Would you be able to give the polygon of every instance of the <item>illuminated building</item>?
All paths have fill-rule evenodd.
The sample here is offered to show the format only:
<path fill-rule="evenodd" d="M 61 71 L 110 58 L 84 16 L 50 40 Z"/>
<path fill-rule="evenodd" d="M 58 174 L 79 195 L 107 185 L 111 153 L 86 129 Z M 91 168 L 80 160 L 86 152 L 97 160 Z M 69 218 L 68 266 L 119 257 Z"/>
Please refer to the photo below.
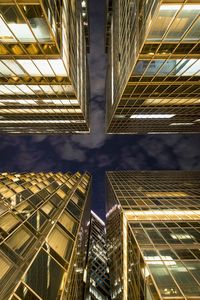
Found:
<path fill-rule="evenodd" d="M 83 273 L 80 262 L 78 264 L 80 254 L 77 249 L 81 239 L 82 233 L 85 229 L 90 217 L 90 203 L 89 199 L 90 183 L 90 175 L 87 173 L 81 174 L 78 172 L 74 174 L 68 173 L 36 173 L 12 174 L 4 173 L 0 174 L 0 291 L 0 299 L 5 300 L 31 300 L 52 300 L 59 299 L 72 300 L 83 299 L 79 295 L 84 292 Z M 82 259 L 82 267 L 85 263 Z"/>
<path fill-rule="evenodd" d="M 107 172 L 107 179 L 108 194 L 107 209 L 107 218 L 108 252 L 111 286 L 112 300 L 138 300 L 142 299 L 146 300 L 177 299 L 200 299 L 200 187 L 199 183 L 200 177 L 200 172 L 174 171 L 126 171 L 122 172 Z"/>
<path fill-rule="evenodd" d="M 48 134 L 59 134 L 85 132 L 89 132 L 88 117 L 88 95 L 89 89 L 88 85 L 87 52 L 89 48 L 88 7 L 87 0 L 82 1 L 78 0 L 51 1 L 47 0 L 36 1 L 10 0 L 6 1 L 0 0 L 0 57 L 0 134 L 39 134 L 43 133 Z"/>
<path fill-rule="evenodd" d="M 85 292 L 85 300 L 107 300 L 111 299 L 110 296 L 110 289 L 109 272 L 107 262 L 107 252 L 106 235 L 106 231 L 105 224 L 92 210 L 91 215 L 90 222 L 88 225 L 88 253 L 87 272 L 87 276 Z"/>
<path fill-rule="evenodd" d="M 109 63 L 107 79 L 107 133 L 133 133 L 137 134 L 156 133 L 191 133 L 200 132 L 200 89 L 198 84 L 200 76 L 199 42 L 200 38 L 200 22 L 199 18 L 200 8 L 200 0 L 177 1 L 163 0 L 149 1 L 107 0 L 107 19 L 106 50 L 108 54 Z"/>

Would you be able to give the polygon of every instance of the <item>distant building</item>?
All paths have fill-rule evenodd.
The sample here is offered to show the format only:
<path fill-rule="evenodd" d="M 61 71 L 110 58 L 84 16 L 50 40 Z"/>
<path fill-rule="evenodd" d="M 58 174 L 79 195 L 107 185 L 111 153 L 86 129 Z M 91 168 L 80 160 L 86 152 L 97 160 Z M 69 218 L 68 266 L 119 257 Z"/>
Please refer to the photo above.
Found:
<path fill-rule="evenodd" d="M 77 133 L 89 132 L 88 115 L 88 96 L 89 90 L 87 60 L 87 51 L 89 51 L 88 1 L 73 0 L 31 1 L 24 2 L 19 0 L 1 1 L 0 6 L 0 39 L 1 43 L 0 48 L 0 134 L 54 134 Z"/>
<path fill-rule="evenodd" d="M 88 235 L 89 233 L 88 242 L 88 253 L 87 274 L 85 300 L 111 300 L 110 293 L 110 284 L 107 257 L 106 231 L 105 224 L 92 210 L 91 215 L 90 222 L 88 225 Z"/>
<path fill-rule="evenodd" d="M 108 252 L 111 286 L 112 300 L 157 300 L 200 299 L 200 187 L 199 183 L 200 179 L 200 172 L 174 171 L 123 171 L 121 172 L 107 172 L 107 179 L 108 194 L 107 205 L 107 218 Z"/>
<path fill-rule="evenodd" d="M 107 133 L 132 133 L 136 134 L 159 133 L 194 133 L 200 132 L 200 90 L 199 86 L 200 70 L 199 50 L 200 28 L 199 16 L 200 10 L 200 0 L 182 1 L 161 1 L 147 1 L 107 0 L 106 50 L 108 54 L 107 97 Z"/>
<path fill-rule="evenodd" d="M 81 240 L 84 240 L 83 234 L 90 217 L 90 203 L 89 199 L 90 183 L 90 175 L 87 173 L 81 174 L 78 172 L 73 175 L 69 173 L 26 173 L 22 174 L 8 173 L 4 173 L 0 174 L 0 292 L 0 300 L 28 300 L 32 299 L 37 300 L 53 300 L 57 299 L 74 300 L 82 299 L 84 290 L 83 271 L 85 266 L 86 256 L 84 258 L 84 246 L 81 252 L 77 250 Z"/>

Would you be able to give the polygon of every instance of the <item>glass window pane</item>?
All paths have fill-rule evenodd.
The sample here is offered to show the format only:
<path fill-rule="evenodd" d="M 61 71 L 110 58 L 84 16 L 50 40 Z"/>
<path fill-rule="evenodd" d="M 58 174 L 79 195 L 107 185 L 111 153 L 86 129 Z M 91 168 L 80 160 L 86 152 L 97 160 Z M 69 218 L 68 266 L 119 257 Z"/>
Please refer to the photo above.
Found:
<path fill-rule="evenodd" d="M 67 74 L 67 73 L 62 60 L 60 59 L 50 59 L 49 62 L 54 71 L 57 77 L 58 76 L 65 76 L 66 78 Z"/>
<path fill-rule="evenodd" d="M 180 9 L 181 5 L 170 5 L 164 4 L 160 6 L 160 9 L 159 14 L 157 19 L 153 19 L 152 24 L 152 26 L 148 36 L 147 41 L 152 41 L 150 40 L 156 41 L 160 41 L 164 35 L 170 23 L 177 12 Z"/>
<path fill-rule="evenodd" d="M 25 285 L 21 283 L 19 287 L 16 292 L 17 295 L 21 297 L 21 299 L 26 300 L 35 300 L 40 299 L 32 293 Z"/>
<path fill-rule="evenodd" d="M 13 215 L 9 213 L 7 213 L 7 214 L 1 217 L 0 220 L 0 228 L 4 230 L 6 232 L 10 232 L 18 223 L 19 225 L 19 220 Z"/>
<path fill-rule="evenodd" d="M 185 249 L 176 249 L 176 253 L 179 257 L 181 259 L 195 259 L 195 258 L 191 252 L 189 250 Z"/>
<path fill-rule="evenodd" d="M 153 264 L 148 264 L 149 270 L 150 268 L 150 273 L 152 273 L 154 279 L 159 289 L 162 296 L 172 296 L 170 297 L 177 296 L 181 296 L 181 294 L 179 290 L 171 276 L 168 271 L 165 265 L 161 262 L 153 262 Z"/>
<path fill-rule="evenodd" d="M 18 253 L 21 253 L 27 245 L 31 238 L 31 236 L 24 227 L 20 227 L 6 242 L 9 247 Z"/>
<path fill-rule="evenodd" d="M 41 212 L 37 211 L 32 217 L 28 219 L 28 222 L 38 231 L 40 231 L 45 223 L 46 223 L 47 219 Z"/>
<path fill-rule="evenodd" d="M 0 280 L 3 278 L 6 273 L 8 273 L 8 272 L 11 268 L 11 263 L 7 260 L 4 258 L 0 256 Z"/>
<path fill-rule="evenodd" d="M 199 40 L 199 36 L 200 20 L 200 16 L 198 19 L 187 34 L 186 35 L 183 40 L 184 41 L 190 42 L 194 41 L 198 41 Z"/>
<path fill-rule="evenodd" d="M 146 245 L 151 244 L 151 242 L 147 235 L 144 231 L 145 230 L 139 229 L 133 229 L 133 232 L 135 237 L 139 244 Z"/>
<path fill-rule="evenodd" d="M 61 204 L 62 200 L 59 195 L 58 197 L 58 195 L 59 194 L 55 194 L 50 198 L 48 199 L 57 207 Z"/>
<path fill-rule="evenodd" d="M 25 73 L 14 60 L 2 60 L 3 63 L 18 76 L 24 76 L 25 74 Z"/>
<path fill-rule="evenodd" d="M 166 37 L 165 36 L 165 40 L 170 41 L 178 41 L 184 34 L 192 23 L 193 21 L 198 15 L 200 11 L 200 5 L 184 5 L 182 9 L 176 17 L 172 24 L 168 33 Z"/>
<path fill-rule="evenodd" d="M 175 264 L 170 266 L 170 264 L 168 267 L 170 271 L 174 277 L 177 283 L 182 290 L 183 292 L 186 296 L 199 296 L 200 294 L 200 288 L 199 286 L 194 279 L 190 274 L 186 268 L 185 268 L 181 262 L 176 262 Z"/>
<path fill-rule="evenodd" d="M 1 62 L 0 63 L 0 73 L 4 76 L 14 76 L 15 74 L 11 71 L 13 70 L 11 70 L 5 65 Z"/>
<path fill-rule="evenodd" d="M 161 235 L 158 231 L 149 229 L 148 231 L 147 229 L 147 232 L 149 236 L 153 243 L 158 244 L 166 244 L 165 240 L 163 239 Z"/>
<path fill-rule="evenodd" d="M 16 38 L 15 40 L 14 36 L 8 28 L 3 19 L 0 16 L 0 41 L 5 42 L 16 42 Z"/>
<path fill-rule="evenodd" d="M 67 206 L 67 209 L 75 218 L 80 219 L 81 213 L 80 209 L 70 200 Z"/>
<path fill-rule="evenodd" d="M 200 283 L 200 262 L 194 261 L 196 262 L 184 262 L 184 263 L 186 266 L 188 270 L 189 270 L 199 283 Z"/>
<path fill-rule="evenodd" d="M 65 211 L 61 216 L 59 220 L 59 221 L 62 225 L 65 228 L 70 232 L 75 235 L 77 231 L 78 227 L 78 223 L 68 214 Z"/>
<path fill-rule="evenodd" d="M 23 202 L 20 204 L 15 208 L 19 214 L 21 214 L 26 217 L 26 218 L 30 216 L 30 214 L 33 210 L 33 208 L 30 204 L 30 203 L 26 201 L 24 202 Z"/>
<path fill-rule="evenodd" d="M 34 63 L 42 74 L 44 76 L 51 77 L 55 76 L 55 75 L 50 65 L 47 60 L 41 59 L 34 59 L 33 61 Z"/>
<path fill-rule="evenodd" d="M 36 194 L 32 196 L 27 200 L 31 202 L 31 204 L 36 205 L 34 206 L 38 206 L 42 201 L 41 197 Z"/>
<path fill-rule="evenodd" d="M 54 210 L 55 209 L 54 205 L 50 202 L 47 202 L 46 204 L 41 207 L 41 210 L 47 214 L 47 215 L 51 215 L 51 214 Z"/>
<path fill-rule="evenodd" d="M 55 227 L 48 238 L 48 242 L 51 248 L 60 255 L 60 256 L 68 261 L 69 261 L 71 254 L 73 246 L 73 242 L 62 230 Z"/>
<path fill-rule="evenodd" d="M 54 300 L 59 298 L 58 296 L 60 287 L 62 282 L 62 278 L 64 273 L 64 270 L 57 264 L 55 260 L 50 257 L 44 250 L 41 250 L 33 262 L 30 268 L 27 273 L 24 277 L 24 280 L 29 287 L 33 290 L 44 300 Z"/>
<path fill-rule="evenodd" d="M 30 76 L 41 76 L 41 74 L 38 69 L 37 69 L 35 65 L 31 60 L 23 59 L 18 59 L 17 61 L 24 69 Z M 30 85 L 29 87 L 31 87 Z"/>
<path fill-rule="evenodd" d="M 159 250 L 160 255 L 163 261 L 164 260 L 174 260 L 178 259 L 178 258 L 173 251 L 172 251 L 168 249 L 164 250 Z"/>

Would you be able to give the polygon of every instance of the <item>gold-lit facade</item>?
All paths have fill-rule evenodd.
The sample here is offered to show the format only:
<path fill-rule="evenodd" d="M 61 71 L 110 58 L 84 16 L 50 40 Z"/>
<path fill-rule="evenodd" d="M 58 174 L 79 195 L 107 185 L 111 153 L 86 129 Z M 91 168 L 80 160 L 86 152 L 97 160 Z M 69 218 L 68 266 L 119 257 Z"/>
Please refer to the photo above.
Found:
<path fill-rule="evenodd" d="M 72 0 L 68 1 L 31 0 L 32 1 L 10 0 L 6 1 L 0 0 L 0 134 L 56 134 L 89 132 L 88 115 L 88 95 L 89 91 L 88 82 L 87 53 L 89 49 L 88 6 L 88 1 Z"/>
<path fill-rule="evenodd" d="M 200 187 L 199 183 L 200 177 L 200 172 L 174 171 L 119 171 L 119 172 L 107 172 L 107 188 L 108 192 L 107 207 L 108 256 L 110 264 L 110 274 L 112 299 L 119 300 L 162 300 L 167 299 L 174 300 L 178 299 L 185 300 L 200 299 Z"/>
<path fill-rule="evenodd" d="M 106 48 L 108 52 L 109 62 L 107 81 L 107 133 L 127 133 L 144 134 L 151 133 L 195 133 L 200 132 L 200 88 L 199 84 L 200 72 L 199 42 L 200 38 L 200 2 L 196 0 L 177 1 L 165 0 L 148 1 L 142 0 L 135 1 L 123 0 L 108 1 Z"/>
<path fill-rule="evenodd" d="M 82 299 L 78 296 L 84 291 L 83 274 L 79 266 L 84 266 L 84 258 L 80 264 L 80 255 L 83 258 L 84 253 L 79 253 L 77 249 L 90 216 L 90 202 L 89 197 L 91 177 L 88 173 L 81 174 L 78 172 L 74 174 L 68 173 L 26 173 L 22 174 L 10 173 L 4 173 L 0 174 L 0 291 L 0 300 L 52 300 L 58 299 L 73 300 Z"/>

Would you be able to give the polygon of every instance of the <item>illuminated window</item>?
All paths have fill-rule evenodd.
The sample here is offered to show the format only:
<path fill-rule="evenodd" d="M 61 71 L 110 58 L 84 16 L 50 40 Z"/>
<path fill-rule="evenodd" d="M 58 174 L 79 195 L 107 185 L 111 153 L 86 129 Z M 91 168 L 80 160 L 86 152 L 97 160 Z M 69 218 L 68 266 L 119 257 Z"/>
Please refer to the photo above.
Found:
<path fill-rule="evenodd" d="M 48 242 L 51 248 L 60 255 L 60 256 L 68 261 L 70 258 L 73 246 L 73 241 L 60 229 L 56 227 L 55 227 L 51 233 L 48 239 Z"/>
<path fill-rule="evenodd" d="M 164 99 L 160 98 L 155 99 L 153 98 L 149 98 L 151 99 L 147 99 L 142 103 L 145 105 L 159 106 L 175 105 L 179 106 L 180 105 L 191 105 L 200 104 L 200 99 L 196 98 L 171 98 L 173 99 L 168 98 Z"/>
<path fill-rule="evenodd" d="M 148 36 L 147 41 L 161 41 L 163 37 L 167 41 L 179 41 L 184 34 L 188 29 L 194 20 L 198 15 L 200 11 L 200 4 L 186 4 L 182 6 L 178 4 L 162 4 L 160 7 L 159 14 L 157 18 L 153 19 L 151 28 Z M 197 30 L 196 32 L 198 21 L 196 21 L 195 27 L 191 33 L 189 31 L 189 36 L 186 35 L 188 39 L 199 40 L 199 35 Z M 168 34 L 164 37 L 164 35 L 169 28 Z M 168 25 L 172 22 L 171 26 Z M 178 15 L 176 15 L 178 11 Z"/>
<path fill-rule="evenodd" d="M 171 118 L 175 116 L 175 114 L 134 114 L 129 118 L 136 119 L 166 119 Z"/>
<path fill-rule="evenodd" d="M 70 232 L 75 235 L 77 231 L 78 227 L 78 224 L 68 213 L 64 212 L 61 216 L 59 220 L 59 221 L 62 225 L 65 228 Z"/>
<path fill-rule="evenodd" d="M 24 227 L 20 227 L 6 242 L 10 248 L 19 253 L 22 253 L 23 249 L 24 250 L 31 238 L 31 236 Z"/>
<path fill-rule="evenodd" d="M 187 193 L 183 192 L 146 192 L 145 195 L 150 198 L 153 197 L 151 198 L 158 197 L 178 197 L 176 198 L 183 197 L 187 197 L 188 195 Z"/>
<path fill-rule="evenodd" d="M 172 296 L 170 297 L 177 296 L 182 296 L 179 289 L 178 288 L 167 269 L 163 262 L 159 261 L 156 262 L 156 261 L 151 264 L 151 263 L 148 264 L 150 271 L 151 275 L 152 274 L 158 288 L 162 296 Z"/>
<path fill-rule="evenodd" d="M 29 59 L 30 60 L 26 59 L 17 59 L 17 61 L 24 69 L 30 76 L 41 76 L 41 74 L 38 69 L 33 62 Z"/>
<path fill-rule="evenodd" d="M 0 222 L 0 228 L 4 230 L 5 232 L 9 232 L 15 227 L 16 227 L 17 224 L 19 224 L 19 220 L 13 215 L 9 213 L 7 213 L 7 214 L 1 217 Z"/>
<path fill-rule="evenodd" d="M 41 207 L 41 210 L 47 214 L 48 215 L 50 215 L 55 209 L 54 205 L 50 202 L 47 202 L 46 204 Z"/>

